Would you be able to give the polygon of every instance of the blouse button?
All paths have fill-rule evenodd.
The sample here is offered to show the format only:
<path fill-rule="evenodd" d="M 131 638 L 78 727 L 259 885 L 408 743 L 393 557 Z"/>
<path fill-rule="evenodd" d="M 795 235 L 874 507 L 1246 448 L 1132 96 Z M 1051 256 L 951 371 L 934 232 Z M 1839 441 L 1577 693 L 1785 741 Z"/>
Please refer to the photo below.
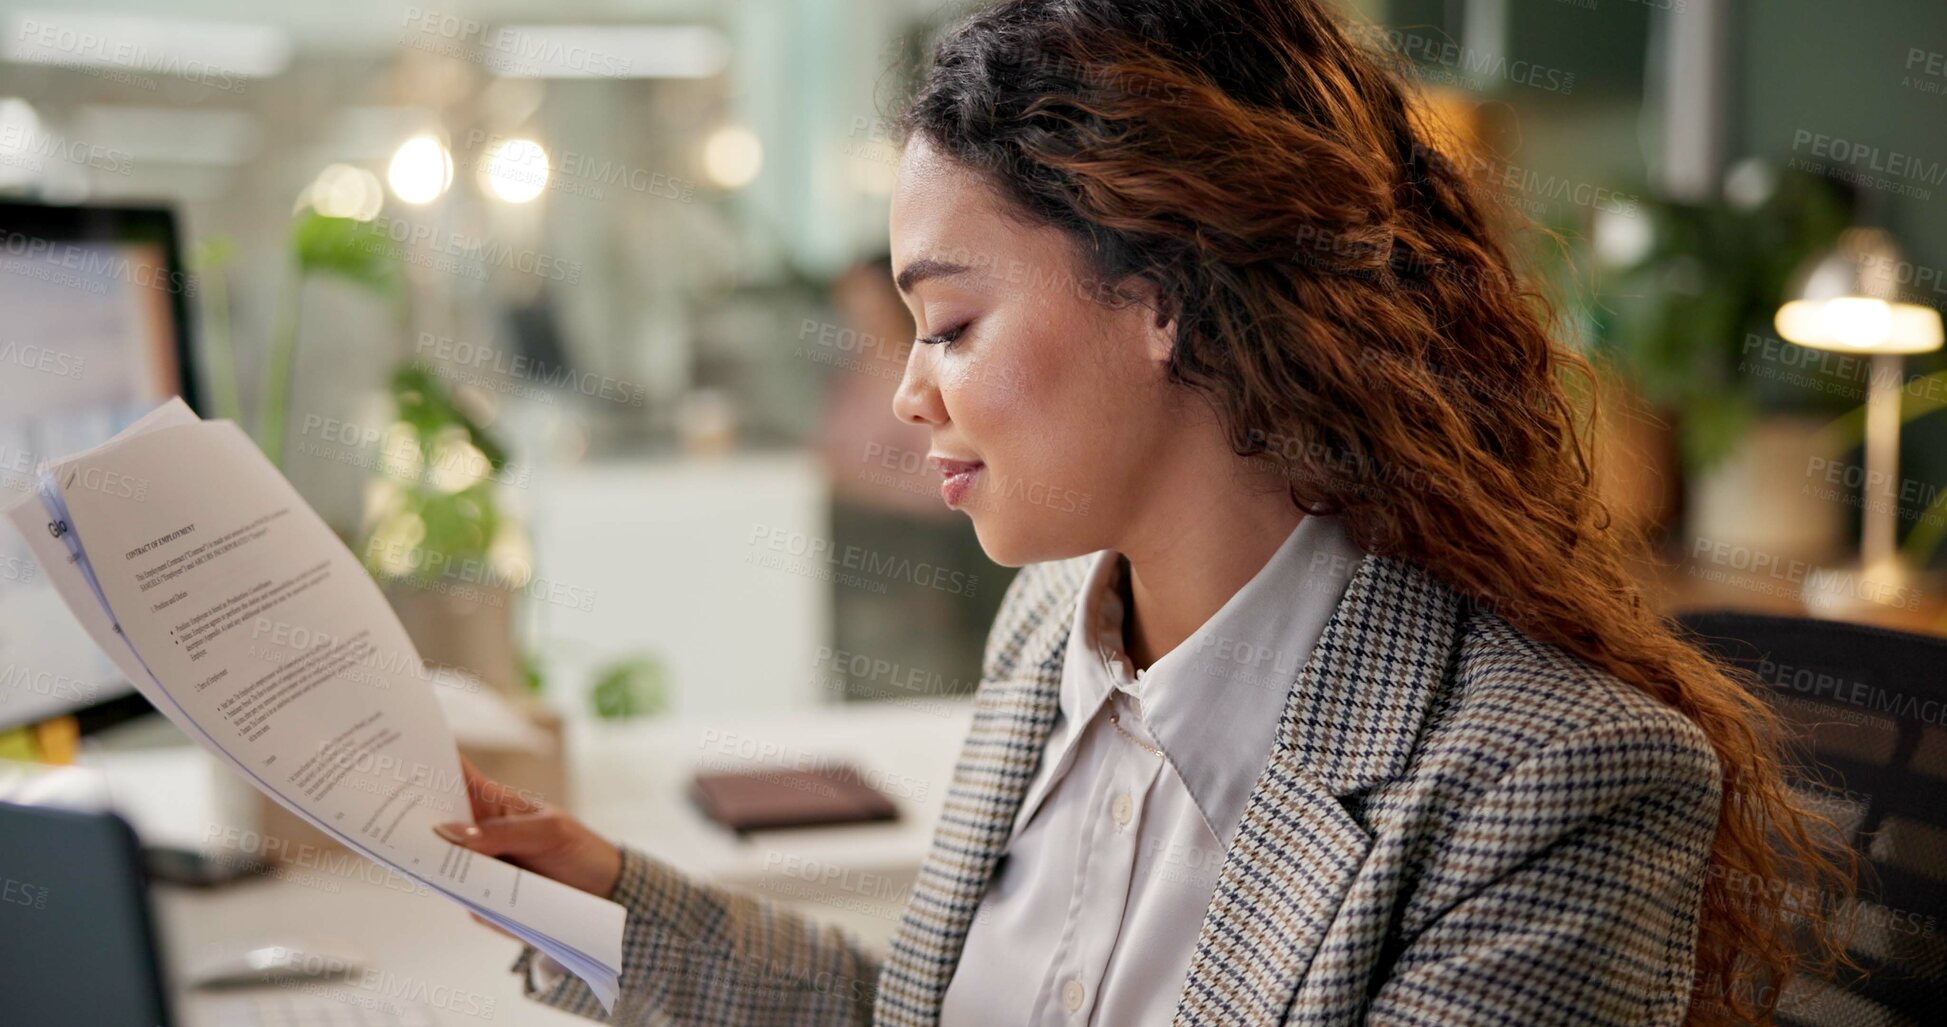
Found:
<path fill-rule="evenodd" d="M 1084 986 L 1077 980 L 1071 979 L 1064 984 L 1062 991 L 1063 1002 L 1067 1010 L 1072 1013 L 1081 1009 L 1085 996 Z"/>
<path fill-rule="evenodd" d="M 1133 818 L 1133 801 L 1127 793 L 1115 797 L 1112 804 L 1112 816 L 1118 825 L 1127 826 Z"/>

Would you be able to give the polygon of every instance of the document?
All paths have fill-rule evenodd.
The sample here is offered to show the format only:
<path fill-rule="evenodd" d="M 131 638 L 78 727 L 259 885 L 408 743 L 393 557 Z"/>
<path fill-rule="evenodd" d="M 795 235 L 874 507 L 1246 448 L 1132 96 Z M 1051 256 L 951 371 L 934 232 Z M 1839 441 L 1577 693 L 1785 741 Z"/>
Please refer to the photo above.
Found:
<path fill-rule="evenodd" d="M 607 1008 L 616 999 L 625 913 L 614 903 L 447 842 L 431 831 L 436 823 L 472 820 L 454 739 L 415 648 L 376 584 L 354 556 L 235 424 L 200 419 L 176 398 L 99 447 L 42 467 L 38 492 L 7 511 L 61 597 L 93 639 L 156 708 L 266 794 L 354 851 L 407 874 L 540 949 L 586 982 Z"/>

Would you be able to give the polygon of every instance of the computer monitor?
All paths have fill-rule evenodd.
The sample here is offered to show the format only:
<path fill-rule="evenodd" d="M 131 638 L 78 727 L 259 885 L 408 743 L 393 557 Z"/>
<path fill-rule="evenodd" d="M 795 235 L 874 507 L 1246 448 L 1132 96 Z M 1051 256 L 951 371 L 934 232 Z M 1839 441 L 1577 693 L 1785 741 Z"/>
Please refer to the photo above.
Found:
<path fill-rule="evenodd" d="M 199 407 L 192 366 L 188 311 L 194 289 L 181 260 L 175 218 L 168 209 L 0 202 L 0 405 L 0 504 L 9 505 L 34 493 L 37 464 L 97 445 L 173 394 Z M 84 728 L 115 721 L 148 708 L 74 620 L 11 528 L 0 528 L 0 730 L 69 713 L 80 714 Z"/>

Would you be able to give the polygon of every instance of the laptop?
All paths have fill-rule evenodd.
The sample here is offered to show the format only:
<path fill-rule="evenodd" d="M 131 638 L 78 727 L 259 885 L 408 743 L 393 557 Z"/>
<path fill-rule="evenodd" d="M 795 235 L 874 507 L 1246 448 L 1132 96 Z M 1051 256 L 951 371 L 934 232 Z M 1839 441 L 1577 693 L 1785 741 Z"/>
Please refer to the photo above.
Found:
<path fill-rule="evenodd" d="M 0 970 L 7 982 L 0 990 L 0 1022 L 23 1024 L 173 1025 L 179 1022 L 172 1017 L 148 900 L 140 847 L 127 822 L 112 814 L 0 803 Z"/>
<path fill-rule="evenodd" d="M 0 802 L 0 991 L 0 1024 L 107 1027 L 181 1027 L 172 1002 L 149 899 L 141 845 L 130 826 L 116 814 Z M 214 1027 L 431 1027 L 434 1020 L 426 1008 L 373 1001 L 373 996 L 325 989 L 272 987 L 239 994 L 200 996 L 191 1008 L 199 1025 Z"/>

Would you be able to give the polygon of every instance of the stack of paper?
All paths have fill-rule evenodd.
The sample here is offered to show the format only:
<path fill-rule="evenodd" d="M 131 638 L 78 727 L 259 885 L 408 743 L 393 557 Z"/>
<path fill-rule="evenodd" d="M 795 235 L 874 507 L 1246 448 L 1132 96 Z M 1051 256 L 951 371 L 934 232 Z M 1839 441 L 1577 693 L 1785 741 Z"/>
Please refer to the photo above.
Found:
<path fill-rule="evenodd" d="M 616 998 L 625 911 L 614 903 L 449 843 L 432 833 L 433 824 L 472 819 L 455 745 L 427 674 L 399 621 L 355 557 L 233 423 L 204 421 L 174 399 L 99 447 L 51 464 L 41 471 L 39 493 L 7 511 L 71 611 L 141 693 L 179 727 L 280 803 L 355 851 L 415 878 L 545 952 L 589 984 L 606 1007 Z"/>

